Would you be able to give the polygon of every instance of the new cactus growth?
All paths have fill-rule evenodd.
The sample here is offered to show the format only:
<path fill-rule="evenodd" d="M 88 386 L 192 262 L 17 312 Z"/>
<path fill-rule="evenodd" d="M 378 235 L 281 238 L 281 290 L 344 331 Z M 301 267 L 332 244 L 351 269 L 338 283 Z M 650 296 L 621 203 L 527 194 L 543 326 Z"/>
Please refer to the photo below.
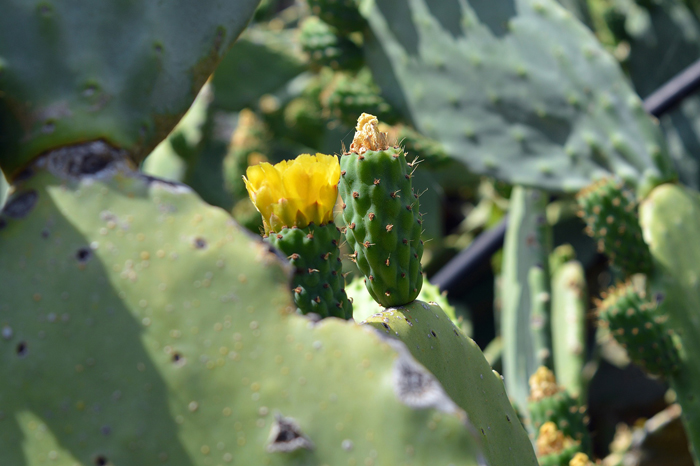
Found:
<path fill-rule="evenodd" d="M 365 26 L 365 22 L 358 10 L 357 0 L 307 0 L 313 14 L 320 17 L 323 21 L 334 27 L 340 32 L 345 35 L 361 30 Z"/>
<path fill-rule="evenodd" d="M 263 217 L 266 239 L 287 257 L 294 268 L 293 289 L 295 302 L 299 312 L 303 314 L 314 313 L 324 317 L 334 316 L 346 319 L 352 318 L 352 305 L 345 292 L 341 260 L 339 256 L 340 231 L 332 221 L 333 210 L 337 197 L 337 187 L 340 171 L 336 156 L 320 154 L 313 155 L 303 154 L 291 161 L 284 161 L 274 166 L 265 162 L 248 168 L 245 183 L 251 199 Z"/>
<path fill-rule="evenodd" d="M 650 274 L 652 263 L 649 249 L 643 239 L 637 216 L 637 203 L 633 192 L 624 185 L 621 181 L 614 178 L 605 178 L 582 190 L 577 197 L 581 210 L 580 215 L 587 224 L 586 232 L 598 241 L 598 250 L 605 253 L 616 266 L 627 276 L 637 273 Z"/>
<path fill-rule="evenodd" d="M 565 436 L 575 440 L 579 451 L 590 451 L 590 439 L 586 425 L 585 411 L 571 395 L 561 387 L 557 385 L 555 377 L 552 371 L 545 367 L 540 367 L 531 377 L 529 381 L 531 390 L 528 406 L 534 430 L 539 433 L 537 442 L 541 442 L 542 428 L 548 424 L 552 424 Z"/>
<path fill-rule="evenodd" d="M 387 307 L 407 304 L 416 299 L 421 290 L 423 278 L 420 260 L 423 252 L 422 232 L 418 195 L 413 191 L 411 177 L 416 164 L 407 162 L 403 150 L 399 147 L 390 146 L 386 134 L 379 131 L 376 117 L 363 113 L 358 120 L 354 139 L 349 151 L 341 156 L 340 191 L 342 202 L 342 214 L 346 224 L 345 236 L 353 250 L 353 258 L 364 275 L 367 288 L 374 299 L 383 306 Z"/>
<path fill-rule="evenodd" d="M 538 432 L 538 438 L 536 444 L 539 462 L 540 466 L 569 466 L 571 461 L 579 451 L 579 446 L 577 442 L 559 430 L 553 422 L 547 422 L 541 426 Z"/>
<path fill-rule="evenodd" d="M 652 374 L 659 375 L 671 375 L 679 368 L 679 362 L 678 352 L 669 333 L 664 324 L 665 317 L 661 311 L 664 307 L 657 311 L 655 303 L 647 299 L 642 291 L 637 290 L 632 282 L 625 282 L 611 288 L 604 295 L 604 299 L 597 302 L 597 313 L 601 324 L 609 328 L 612 335 L 627 351 L 631 360 Z"/>

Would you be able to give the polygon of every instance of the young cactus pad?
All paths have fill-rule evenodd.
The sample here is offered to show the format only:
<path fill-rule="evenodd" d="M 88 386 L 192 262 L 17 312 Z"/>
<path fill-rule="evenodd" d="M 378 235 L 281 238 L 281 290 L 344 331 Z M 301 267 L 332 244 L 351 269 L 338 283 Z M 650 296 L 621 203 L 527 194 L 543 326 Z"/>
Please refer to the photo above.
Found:
<path fill-rule="evenodd" d="M 622 182 L 613 178 L 605 178 L 584 189 L 576 196 L 581 209 L 580 215 L 586 223 L 586 233 L 598 241 L 598 252 L 605 252 L 613 264 L 620 268 L 624 274 L 628 276 L 637 273 L 650 274 L 652 263 L 648 247 L 643 239 L 637 216 L 637 203 L 633 192 L 624 186 Z"/>
<path fill-rule="evenodd" d="M 542 427 L 548 423 L 552 423 L 566 436 L 576 440 L 579 450 L 590 451 L 590 438 L 586 423 L 585 409 L 579 406 L 578 402 L 566 391 L 562 387 L 558 386 L 553 372 L 545 367 L 540 367 L 530 378 L 529 382 L 531 390 L 528 405 L 530 416 L 534 431 L 538 433 L 538 440 Z"/>
<path fill-rule="evenodd" d="M 247 176 L 244 180 L 251 199 L 262 215 L 266 231 L 266 239 L 287 257 L 294 268 L 293 289 L 295 302 L 301 314 L 314 313 L 324 317 L 334 316 L 348 319 L 352 318 L 352 305 L 346 294 L 339 249 L 340 233 L 332 221 L 334 208 L 337 198 L 340 170 L 337 157 L 321 154 L 312 155 L 302 154 L 293 160 L 280 162 L 274 166 L 266 162 L 247 168 Z"/>
<path fill-rule="evenodd" d="M 449 405 L 449 398 L 426 399 L 418 382 L 437 384 L 398 342 L 388 342 L 378 333 L 341 319 L 326 319 L 316 324 L 294 313 L 288 286 L 289 266 L 265 244 L 237 226 L 223 210 L 206 205 L 186 187 L 160 181 L 129 171 L 120 160 L 112 160 L 103 171 L 77 181 L 55 175 L 44 169 L 71 165 L 50 159 L 33 168 L 33 176 L 19 184 L 0 217 L 0 380 L 1 465 L 39 466 L 150 465 L 190 466 L 235 465 L 448 464 L 477 466 L 480 453 L 462 415 L 437 411 L 430 406 Z"/>
<path fill-rule="evenodd" d="M 339 189 L 342 200 L 342 212 L 346 225 L 345 235 L 354 252 L 353 257 L 364 277 L 368 291 L 379 304 L 386 307 L 404 305 L 416 299 L 421 289 L 423 280 L 421 262 L 423 247 L 418 196 L 412 189 L 411 178 L 414 166 L 407 162 L 403 150 L 399 147 L 390 147 L 385 134 L 377 129 L 378 121 L 373 115 L 363 114 L 358 120 L 355 136 L 349 151 L 341 156 L 341 173 Z"/>
<path fill-rule="evenodd" d="M 643 292 L 638 291 L 631 282 L 619 284 L 611 288 L 606 292 L 603 300 L 598 302 L 597 312 L 601 325 L 609 328 L 612 335 L 627 351 L 631 360 L 652 374 L 659 375 L 671 375 L 679 368 L 678 352 L 663 322 L 665 318 L 660 311 L 666 308 L 663 303 L 658 311 L 656 304 L 645 297 Z"/>
<path fill-rule="evenodd" d="M 417 300 L 408 305 L 391 308 L 367 318 L 367 323 L 387 335 L 403 342 L 414 357 L 432 373 L 455 403 L 466 412 L 479 438 L 488 464 L 493 465 L 537 466 L 537 461 L 530 441 L 507 396 L 502 379 L 489 365 L 481 351 L 474 341 L 463 335 L 437 304 Z"/>

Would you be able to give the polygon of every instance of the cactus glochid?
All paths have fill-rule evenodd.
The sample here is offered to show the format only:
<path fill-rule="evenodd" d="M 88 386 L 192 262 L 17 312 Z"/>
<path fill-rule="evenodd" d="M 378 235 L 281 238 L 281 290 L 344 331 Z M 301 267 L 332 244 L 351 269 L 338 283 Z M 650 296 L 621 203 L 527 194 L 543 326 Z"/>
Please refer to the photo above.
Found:
<path fill-rule="evenodd" d="M 339 256 L 340 231 L 332 221 L 333 210 L 337 197 L 337 187 L 340 170 L 337 158 L 330 155 L 318 154 L 314 155 L 302 154 L 293 160 L 280 162 L 274 166 L 266 162 L 248 168 L 244 180 L 252 201 L 262 215 L 265 228 L 265 238 L 288 258 L 294 268 L 293 286 L 294 300 L 299 312 L 305 314 L 314 313 L 324 317 L 332 316 L 348 319 L 352 318 L 352 305 L 345 292 L 341 260 Z"/>
<path fill-rule="evenodd" d="M 415 163 L 408 163 L 401 147 L 390 147 L 386 134 L 379 131 L 376 117 L 363 113 L 358 120 L 355 136 L 349 151 L 341 157 L 340 193 L 342 200 L 343 217 L 347 225 L 345 235 L 354 252 L 352 257 L 364 275 L 367 289 L 376 301 L 385 307 L 403 305 L 415 300 L 421 290 L 423 278 L 420 260 L 423 252 L 422 232 L 418 195 L 413 191 L 411 179 Z"/>

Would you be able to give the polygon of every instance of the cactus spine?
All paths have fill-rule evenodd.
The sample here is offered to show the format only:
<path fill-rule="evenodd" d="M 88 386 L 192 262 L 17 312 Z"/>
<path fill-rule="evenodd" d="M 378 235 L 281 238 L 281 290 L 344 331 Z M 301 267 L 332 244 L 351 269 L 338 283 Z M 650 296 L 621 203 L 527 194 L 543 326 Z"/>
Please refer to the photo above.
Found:
<path fill-rule="evenodd" d="M 376 301 L 386 307 L 408 304 L 416 298 L 421 290 L 423 278 L 420 260 L 423 252 L 418 195 L 413 191 L 411 179 L 415 163 L 407 163 L 403 150 L 399 147 L 390 147 L 386 135 L 377 129 L 378 122 L 375 116 L 363 114 L 358 120 L 356 133 L 350 150 L 341 157 L 341 173 L 339 189 L 342 200 L 343 216 L 346 223 L 346 238 L 354 251 L 352 257 L 364 275 L 367 289 Z"/>

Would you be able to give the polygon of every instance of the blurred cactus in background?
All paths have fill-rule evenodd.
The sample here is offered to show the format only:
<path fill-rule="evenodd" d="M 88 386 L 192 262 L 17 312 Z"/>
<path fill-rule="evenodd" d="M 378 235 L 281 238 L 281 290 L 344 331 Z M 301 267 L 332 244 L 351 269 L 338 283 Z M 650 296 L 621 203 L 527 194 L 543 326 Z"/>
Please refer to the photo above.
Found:
<path fill-rule="evenodd" d="M 245 0 L 237 2 L 72 2 L 3 0 L 0 27 L 0 465 L 361 465 L 700 465 L 700 291 L 700 251 L 693 240 L 700 227 L 700 102 L 686 73 L 682 92 L 656 91 L 700 58 L 700 2 L 683 0 Z"/>

